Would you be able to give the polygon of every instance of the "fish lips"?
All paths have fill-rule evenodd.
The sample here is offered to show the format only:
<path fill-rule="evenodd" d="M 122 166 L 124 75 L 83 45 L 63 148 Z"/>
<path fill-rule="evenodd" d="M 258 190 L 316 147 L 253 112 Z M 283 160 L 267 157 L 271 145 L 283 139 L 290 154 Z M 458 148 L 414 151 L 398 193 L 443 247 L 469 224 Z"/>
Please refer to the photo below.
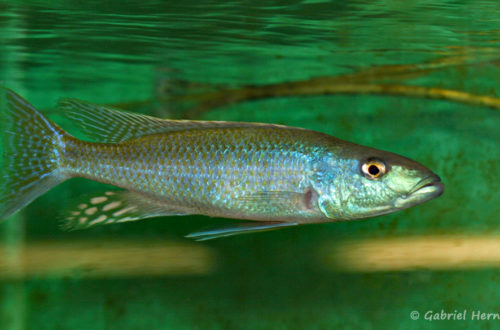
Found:
<path fill-rule="evenodd" d="M 441 180 L 439 176 L 433 174 L 421 180 L 406 194 L 396 200 L 394 206 L 401 209 L 410 207 L 416 205 L 420 204 L 429 200 L 439 197 L 444 191 L 444 185 Z"/>

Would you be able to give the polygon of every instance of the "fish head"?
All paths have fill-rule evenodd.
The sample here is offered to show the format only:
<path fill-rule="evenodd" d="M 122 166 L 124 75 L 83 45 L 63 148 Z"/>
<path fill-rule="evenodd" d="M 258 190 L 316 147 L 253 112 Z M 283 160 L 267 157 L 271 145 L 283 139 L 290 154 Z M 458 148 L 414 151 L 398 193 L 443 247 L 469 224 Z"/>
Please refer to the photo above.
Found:
<path fill-rule="evenodd" d="M 444 187 L 439 176 L 423 165 L 405 157 L 392 153 L 356 145 L 345 149 L 340 152 L 332 153 L 327 157 L 323 172 L 320 176 L 325 184 L 320 191 L 318 200 L 319 208 L 326 217 L 337 220 L 349 220 L 376 216 L 390 213 L 417 205 L 437 197 L 443 193 Z"/>

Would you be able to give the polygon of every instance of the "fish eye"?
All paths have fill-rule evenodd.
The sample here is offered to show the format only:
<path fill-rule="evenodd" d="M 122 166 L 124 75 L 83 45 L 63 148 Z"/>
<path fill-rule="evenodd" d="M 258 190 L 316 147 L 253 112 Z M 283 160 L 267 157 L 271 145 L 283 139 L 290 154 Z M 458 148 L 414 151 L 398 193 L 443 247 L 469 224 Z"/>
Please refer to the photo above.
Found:
<path fill-rule="evenodd" d="M 381 161 L 377 159 L 369 159 L 368 161 L 363 164 L 361 168 L 362 172 L 365 176 L 366 177 L 370 179 L 378 179 L 383 176 L 386 172 L 386 165 Z"/>

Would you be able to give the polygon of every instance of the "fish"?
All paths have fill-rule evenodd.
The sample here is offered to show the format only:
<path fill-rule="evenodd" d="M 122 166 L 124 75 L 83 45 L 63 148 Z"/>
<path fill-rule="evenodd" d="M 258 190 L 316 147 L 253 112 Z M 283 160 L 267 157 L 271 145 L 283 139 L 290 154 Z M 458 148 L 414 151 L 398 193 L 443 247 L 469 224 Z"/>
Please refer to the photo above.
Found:
<path fill-rule="evenodd" d="M 71 230 L 161 216 L 198 215 L 245 220 L 235 224 L 191 233 L 187 237 L 204 240 L 306 224 L 353 220 L 382 215 L 405 209 L 438 197 L 443 193 L 444 185 L 439 176 L 423 165 L 403 156 L 345 141 L 323 133 L 307 129 L 266 123 L 180 120 L 167 120 L 106 107 L 75 99 L 62 99 L 59 103 L 61 114 L 80 127 L 87 139 L 77 139 L 47 118 L 25 99 L 6 87 L 0 87 L 0 111 L 2 178 L 0 189 L 0 219 L 6 219 L 55 186 L 71 178 L 81 177 L 118 187 L 79 197 L 63 212 L 62 227 Z"/>

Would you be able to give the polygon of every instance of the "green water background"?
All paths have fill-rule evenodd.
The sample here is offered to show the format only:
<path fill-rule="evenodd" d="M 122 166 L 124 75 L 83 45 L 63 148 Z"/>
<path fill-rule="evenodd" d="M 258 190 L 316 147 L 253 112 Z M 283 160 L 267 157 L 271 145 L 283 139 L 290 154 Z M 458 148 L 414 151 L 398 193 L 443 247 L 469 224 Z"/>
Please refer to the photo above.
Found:
<path fill-rule="evenodd" d="M 409 312 L 472 309 L 500 313 L 499 270 L 491 268 L 466 271 L 432 271 L 424 269 L 412 272 L 360 273 L 333 272 L 318 266 L 317 247 L 348 238 L 370 238 L 425 234 L 492 234 L 500 232 L 500 194 L 498 189 L 500 125 L 500 111 L 442 101 L 376 96 L 320 96 L 303 98 L 281 98 L 238 104 L 209 111 L 201 119 L 271 122 L 319 130 L 347 140 L 399 153 L 426 164 L 442 177 L 447 189 L 442 197 L 412 209 L 366 221 L 316 225 L 200 243 L 211 247 L 218 253 L 217 271 L 207 276 L 155 276 L 85 279 L 77 275 L 58 278 L 40 276 L 18 281 L 2 280 L 2 327 L 38 329 L 287 329 L 450 328 L 498 328 L 500 321 L 412 321 Z M 0 5 L 0 80 L 41 109 L 52 109 L 60 97 L 73 97 L 106 104 L 156 98 L 155 84 L 160 78 L 236 86 L 282 82 L 350 72 L 379 65 L 419 63 L 433 60 L 451 52 L 470 52 L 479 49 L 500 53 L 500 3 L 493 1 L 276 1 L 211 1 L 165 2 L 145 0 L 140 2 L 102 1 L 4 1 Z M 55 214 L 73 198 L 98 186 L 83 180 L 68 181 L 35 201 L 16 219 L 2 225 L 3 241 L 14 246 L 40 240 L 105 239 L 167 239 L 182 241 L 185 234 L 224 220 L 201 217 L 160 218 L 70 233 L 59 230 Z M 436 72 L 410 80 L 414 84 L 463 90 L 500 97 L 498 61 L 489 61 Z M 155 109 L 140 109 L 154 114 Z"/>

